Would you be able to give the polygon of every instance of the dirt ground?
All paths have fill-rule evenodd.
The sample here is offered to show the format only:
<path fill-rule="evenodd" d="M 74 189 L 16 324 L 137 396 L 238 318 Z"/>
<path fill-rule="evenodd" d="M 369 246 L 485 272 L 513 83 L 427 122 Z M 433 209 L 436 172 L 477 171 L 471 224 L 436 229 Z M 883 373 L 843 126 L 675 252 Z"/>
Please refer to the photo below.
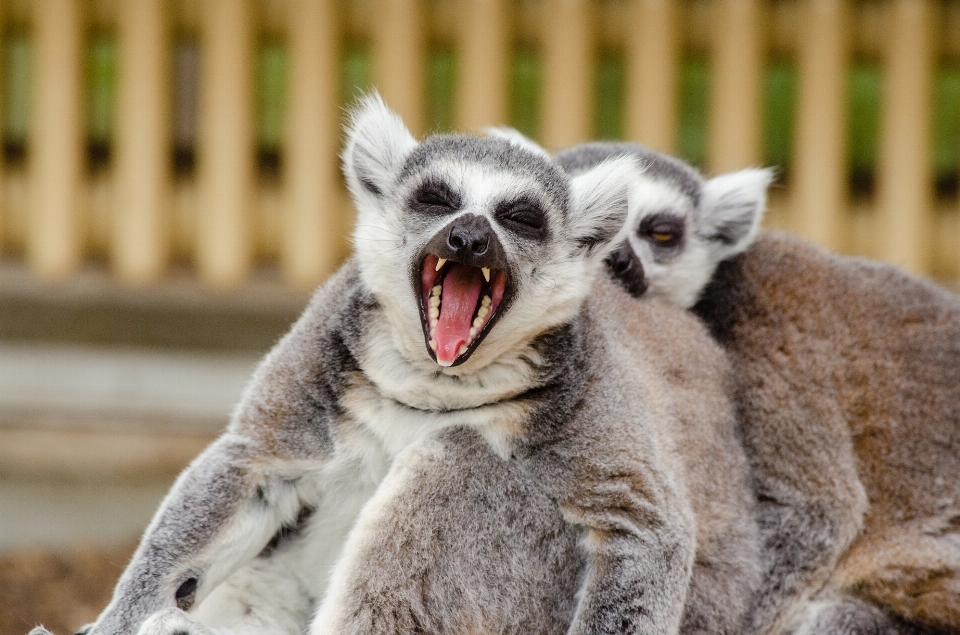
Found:
<path fill-rule="evenodd" d="M 71 635 L 81 626 L 94 620 L 109 600 L 113 587 L 132 553 L 134 545 L 108 549 L 88 548 L 59 553 L 43 551 L 28 551 L 0 554 L 0 635 L 25 635 L 34 625 L 43 624 L 56 635 Z"/>

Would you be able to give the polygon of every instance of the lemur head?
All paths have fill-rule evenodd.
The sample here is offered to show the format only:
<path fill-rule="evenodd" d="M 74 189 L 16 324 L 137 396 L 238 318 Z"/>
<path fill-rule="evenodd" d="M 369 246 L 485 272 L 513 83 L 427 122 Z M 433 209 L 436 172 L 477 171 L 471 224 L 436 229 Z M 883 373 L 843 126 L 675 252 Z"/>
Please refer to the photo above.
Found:
<path fill-rule="evenodd" d="M 632 183 L 627 240 L 607 259 L 611 271 L 633 295 L 649 294 L 667 297 L 681 306 L 688 307 L 694 305 L 719 263 L 747 249 L 757 235 L 766 203 L 766 191 L 773 177 L 771 169 L 747 169 L 708 179 L 682 161 L 633 143 L 588 143 L 562 152 L 555 158 L 567 171 L 575 175 L 612 157 L 628 155 L 637 158 L 638 166 L 631 176 Z"/>
<path fill-rule="evenodd" d="M 351 113 L 343 159 L 347 183 L 359 213 L 353 238 L 362 280 L 385 310 L 392 327 L 394 344 L 407 360 L 449 367 L 477 368 L 571 318 L 589 292 L 593 277 L 623 234 L 633 157 L 621 157 L 601 162 L 571 178 L 543 149 L 527 139 L 500 134 L 484 136 L 437 135 L 418 142 L 375 94 L 364 98 Z"/>

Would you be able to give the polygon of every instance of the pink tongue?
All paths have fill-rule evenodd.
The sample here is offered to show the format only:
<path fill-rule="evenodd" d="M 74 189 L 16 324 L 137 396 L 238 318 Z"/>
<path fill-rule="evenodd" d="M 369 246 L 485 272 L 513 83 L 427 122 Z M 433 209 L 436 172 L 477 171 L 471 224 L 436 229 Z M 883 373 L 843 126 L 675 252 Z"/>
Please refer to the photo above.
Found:
<path fill-rule="evenodd" d="M 455 361 L 459 347 L 468 341 L 472 320 L 483 285 L 483 278 L 479 268 L 454 263 L 450 263 L 451 270 L 444 276 L 439 321 L 434 331 L 434 337 L 437 342 L 437 358 L 441 365 L 450 365 Z"/>

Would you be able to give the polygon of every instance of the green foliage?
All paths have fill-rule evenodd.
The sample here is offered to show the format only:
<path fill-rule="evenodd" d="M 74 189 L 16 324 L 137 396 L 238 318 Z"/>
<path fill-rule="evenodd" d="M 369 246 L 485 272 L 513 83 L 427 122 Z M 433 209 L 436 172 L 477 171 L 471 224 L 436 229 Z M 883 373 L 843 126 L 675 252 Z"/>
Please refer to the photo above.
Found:
<path fill-rule="evenodd" d="M 538 53 L 534 49 L 521 47 L 515 50 L 511 61 L 510 74 L 510 101 L 509 124 L 523 134 L 535 139 L 539 136 L 540 91 L 542 80 L 542 71 Z"/>
<path fill-rule="evenodd" d="M 595 78 L 595 118 L 594 125 L 595 137 L 599 139 L 618 140 L 623 138 L 625 127 L 624 120 L 626 81 L 625 65 L 622 54 L 616 51 L 605 50 L 599 55 Z"/>
<path fill-rule="evenodd" d="M 708 114 L 709 109 L 710 75 L 709 63 L 702 57 L 688 57 L 683 61 L 681 66 L 677 148 L 680 156 L 694 165 L 701 166 L 706 163 Z"/>
<path fill-rule="evenodd" d="M 281 40 L 272 39 L 261 42 L 257 51 L 256 100 L 256 123 L 257 145 L 262 148 L 279 149 L 282 143 L 283 133 L 285 97 L 287 74 L 287 60 L 286 47 Z"/>

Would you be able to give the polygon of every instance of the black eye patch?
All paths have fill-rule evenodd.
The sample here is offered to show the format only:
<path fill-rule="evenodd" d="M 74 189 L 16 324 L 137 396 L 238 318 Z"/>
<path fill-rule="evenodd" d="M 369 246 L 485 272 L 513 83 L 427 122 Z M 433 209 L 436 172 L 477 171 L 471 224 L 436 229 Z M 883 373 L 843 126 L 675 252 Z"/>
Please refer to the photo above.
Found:
<path fill-rule="evenodd" d="M 416 212 L 427 215 L 444 215 L 459 210 L 462 204 L 461 198 L 458 192 L 449 187 L 445 182 L 437 180 L 427 180 L 420 184 L 411 195 L 410 206 Z"/>
<path fill-rule="evenodd" d="M 637 231 L 638 236 L 655 246 L 669 248 L 680 246 L 683 242 L 685 234 L 685 219 L 671 212 L 657 212 L 646 217 L 642 220 Z"/>
<path fill-rule="evenodd" d="M 499 202 L 494 211 L 494 217 L 501 225 L 519 236 L 532 239 L 542 239 L 546 237 L 548 232 L 547 219 L 545 212 L 537 201 L 527 198 L 520 198 Z"/>

